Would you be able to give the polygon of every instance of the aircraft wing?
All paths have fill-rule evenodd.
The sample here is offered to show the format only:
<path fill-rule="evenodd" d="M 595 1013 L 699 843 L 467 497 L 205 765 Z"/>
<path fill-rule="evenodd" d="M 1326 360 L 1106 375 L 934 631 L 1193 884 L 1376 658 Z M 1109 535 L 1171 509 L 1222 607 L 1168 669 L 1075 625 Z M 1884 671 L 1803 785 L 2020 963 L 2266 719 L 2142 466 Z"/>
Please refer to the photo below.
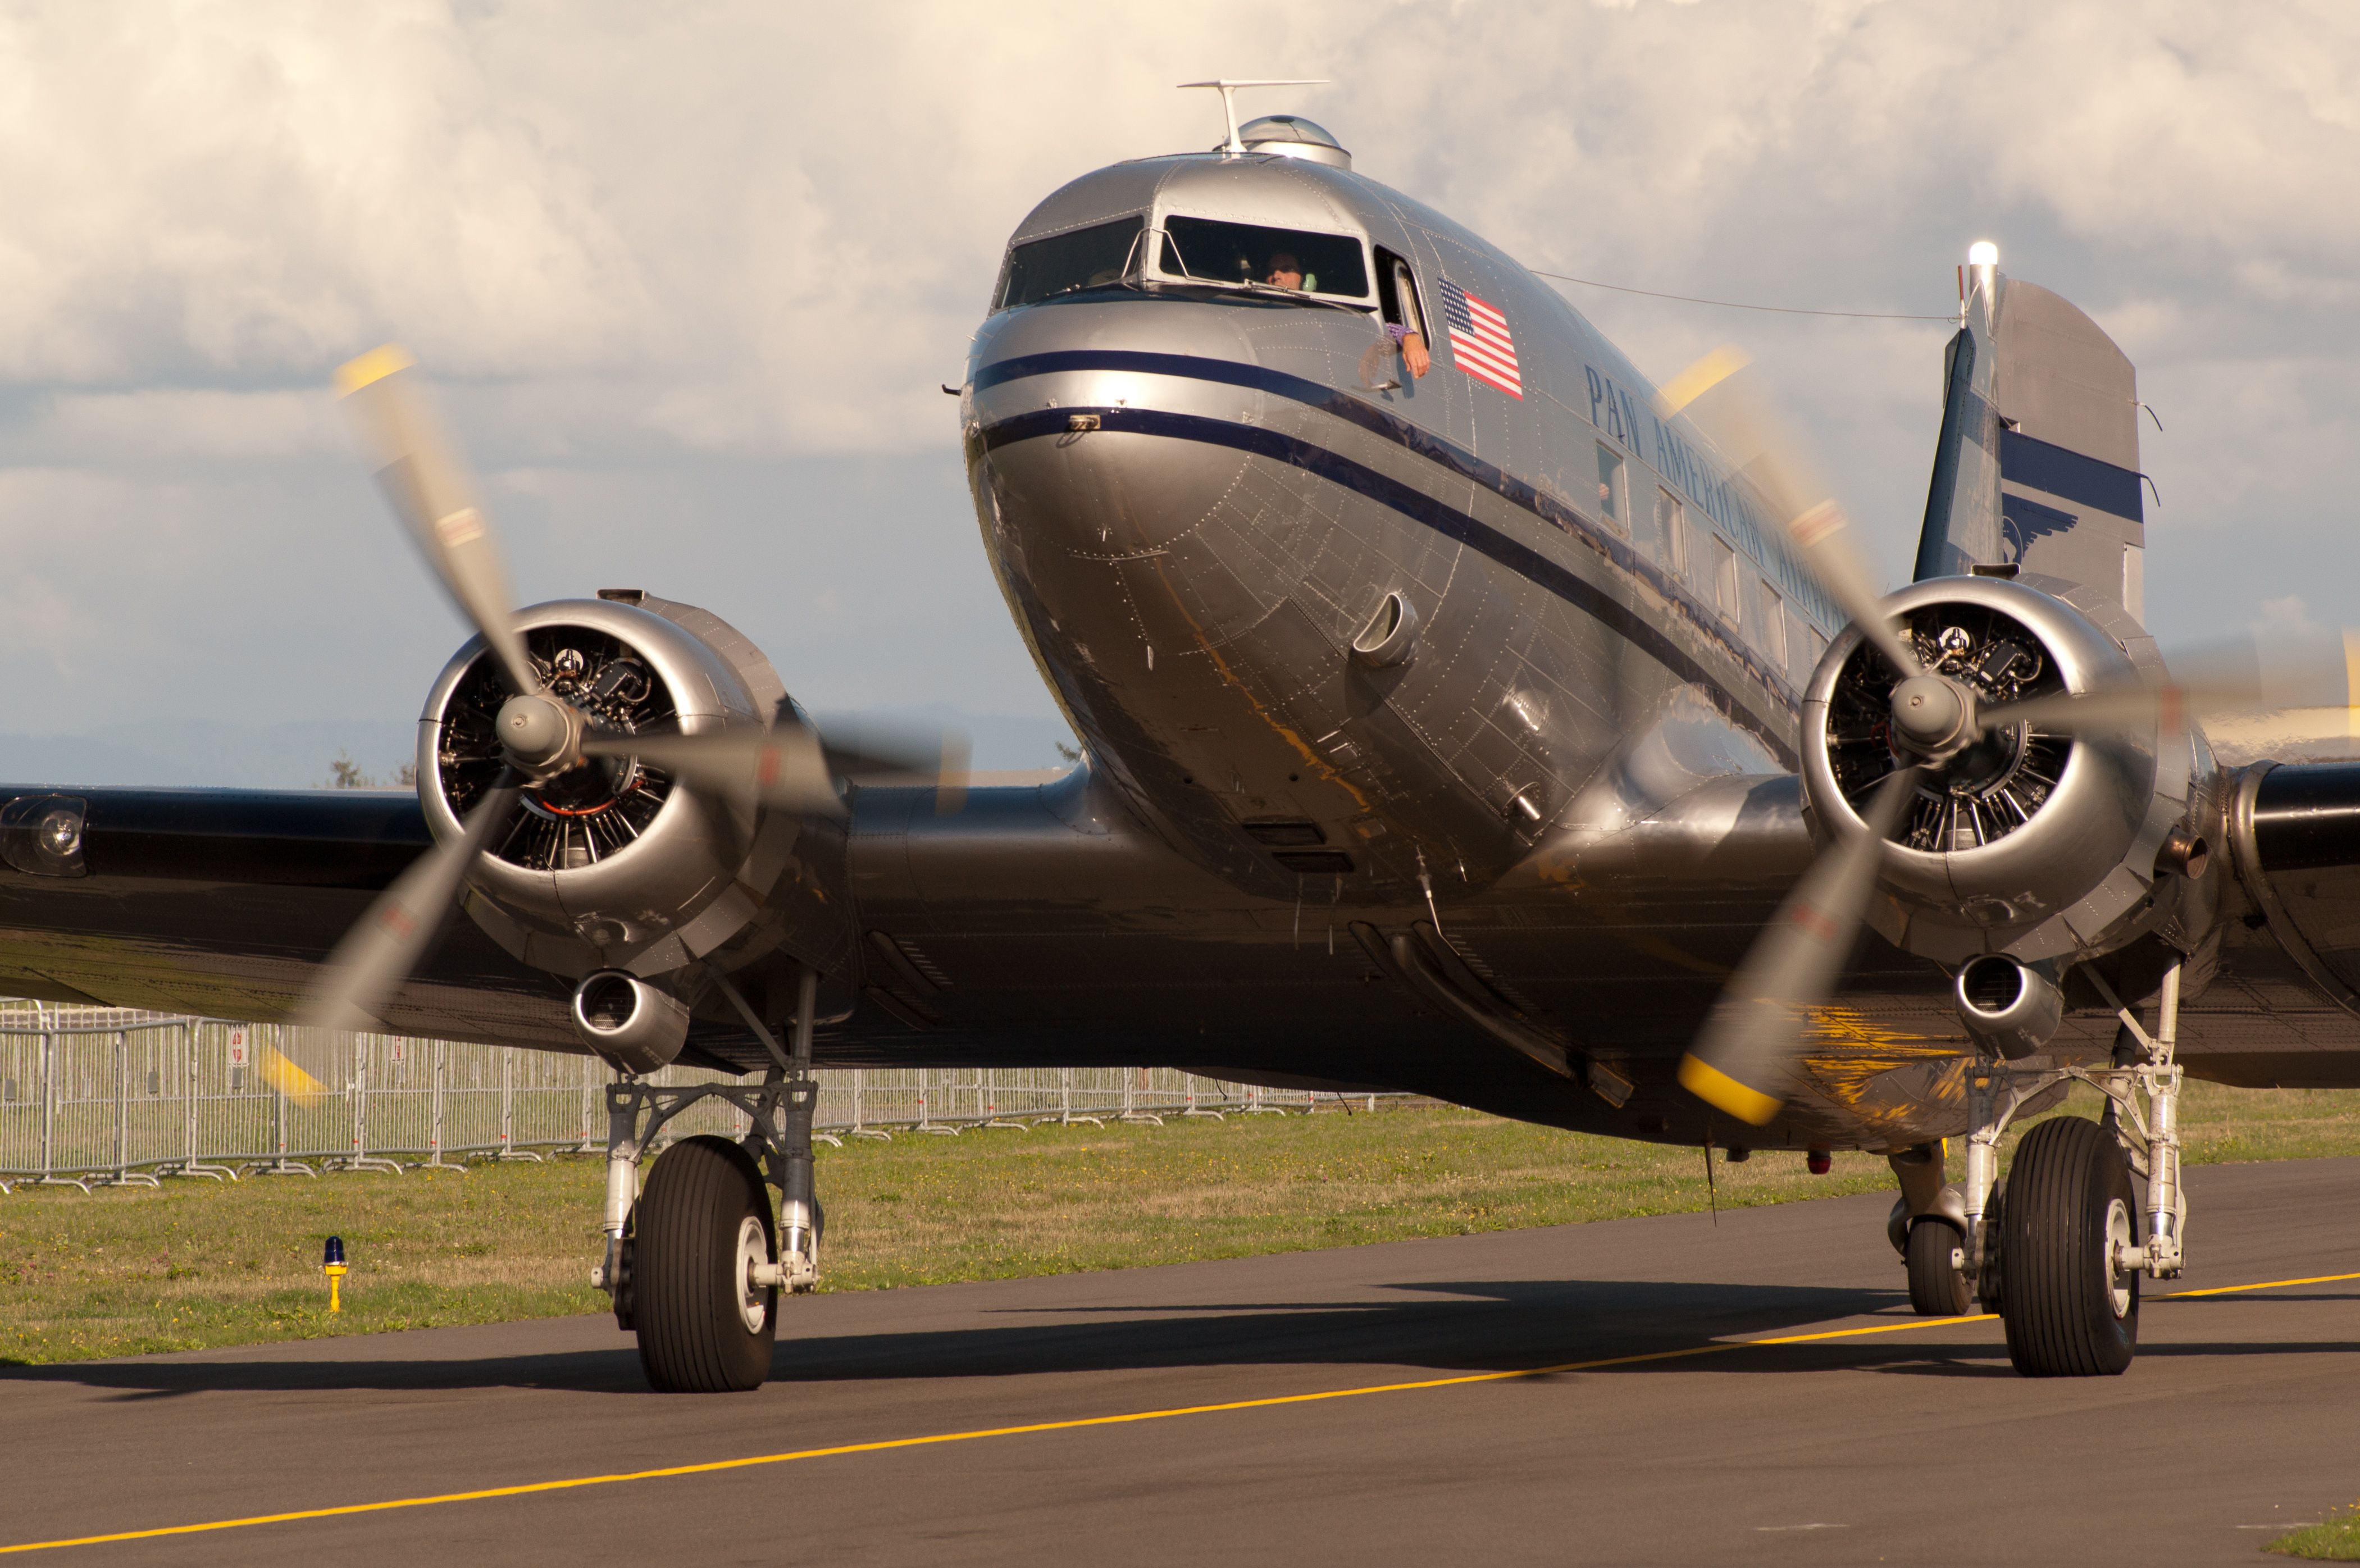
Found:
<path fill-rule="evenodd" d="M 70 789 L 7 788 L 0 797 L 0 991 L 61 1003 L 130 1007 L 260 1021 L 285 1018 L 334 944 L 377 895 L 432 843 L 414 796 L 374 791 L 278 791 L 111 788 Z M 467 920 L 456 919 L 443 935 L 432 965 L 392 1010 L 396 1028 L 428 1035 L 576 1050 L 555 983 L 513 960 Z"/>
<path fill-rule="evenodd" d="M 1292 902 L 1242 891 L 1163 844 L 1085 768 L 1048 785 L 976 789 L 947 816 L 924 788 L 856 790 L 845 845 L 858 932 L 851 959 L 821 989 L 821 1059 L 845 1065 L 1185 1065 L 1271 1083 L 1416 1086 L 1473 1101 L 1515 1105 L 1539 1069 L 1503 1040 L 1537 1012 L 1577 1013 L 1594 988 L 1644 990 L 1648 1028 L 1673 1051 L 1808 852 L 1789 779 L 1733 781 L 1590 847 L 1586 872 L 1606 903 L 1568 898 L 1562 867 L 1502 892 L 1501 909 L 1470 909 L 1438 937 L 1425 908 L 1380 910 L 1339 905 L 1326 877 Z M 0 791 L 0 993 L 273 1022 L 290 1017 L 339 939 L 432 842 L 417 800 L 386 792 L 13 789 Z M 567 1008 L 571 980 L 521 964 L 469 918 L 455 917 L 383 1016 L 402 1033 L 578 1051 Z M 764 1060 L 759 1043 L 716 1005 L 693 1025 L 686 1062 L 746 1069 Z M 1467 964 L 1487 947 L 1514 969 L 1562 955 L 1549 1002 L 1506 1000 Z M 1647 929 L 1633 947 L 1603 944 L 1585 927 L 1628 919 Z M 1766 814 L 1745 806 L 1749 789 L 1777 802 Z M 1404 961 L 1391 941 L 1406 933 L 1417 951 Z M 759 995 L 763 964 L 745 983 Z"/>

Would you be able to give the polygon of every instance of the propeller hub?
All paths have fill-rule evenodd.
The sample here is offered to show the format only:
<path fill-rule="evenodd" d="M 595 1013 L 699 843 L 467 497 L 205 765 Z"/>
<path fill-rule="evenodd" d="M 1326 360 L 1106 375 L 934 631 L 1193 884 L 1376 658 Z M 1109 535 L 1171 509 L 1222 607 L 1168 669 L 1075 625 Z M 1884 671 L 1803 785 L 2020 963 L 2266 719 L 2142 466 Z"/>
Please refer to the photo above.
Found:
<path fill-rule="evenodd" d="M 512 766 L 536 778 L 549 778 L 581 763 L 582 722 L 579 713 L 566 704 L 541 693 L 511 696 L 501 705 L 496 724 L 497 738 Z"/>
<path fill-rule="evenodd" d="M 1898 682 L 1893 691 L 1890 708 L 1892 735 L 1897 748 L 1922 759 L 1938 763 L 1955 754 L 1973 738 L 1974 700 L 1972 694 L 1956 681 L 1936 674 L 1919 674 Z"/>

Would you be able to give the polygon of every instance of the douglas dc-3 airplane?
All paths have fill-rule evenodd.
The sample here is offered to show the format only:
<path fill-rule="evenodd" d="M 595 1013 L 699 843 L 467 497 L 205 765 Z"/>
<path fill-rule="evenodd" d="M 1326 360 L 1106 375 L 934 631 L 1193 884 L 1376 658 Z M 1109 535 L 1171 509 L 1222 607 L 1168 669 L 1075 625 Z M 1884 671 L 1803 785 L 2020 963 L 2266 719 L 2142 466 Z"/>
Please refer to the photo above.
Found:
<path fill-rule="evenodd" d="M 513 610 L 494 535 L 406 360 L 378 350 L 340 376 L 393 506 L 477 631 L 432 683 L 421 720 L 417 795 L 15 788 L 0 808 L 0 991 L 312 1025 L 272 1068 L 290 1094 L 336 1093 L 350 1071 L 338 1029 L 372 1029 L 595 1053 L 616 1067 L 601 1282 L 661 1390 L 745 1389 L 768 1375 L 781 1292 L 810 1289 L 818 1269 L 812 1065 L 1172 1065 L 1267 1085 L 1407 1089 L 1532 1122 L 1707 1149 L 1883 1152 L 1901 1187 L 1889 1228 L 1919 1312 L 1997 1309 L 2015 1366 L 2030 1376 L 2120 1373 L 2134 1356 L 2140 1279 L 2178 1273 L 2187 1236 L 2175 1114 L 2183 1075 L 2245 1085 L 2360 1085 L 2360 766 L 2218 766 L 2195 719 L 2214 708 L 2350 702 L 2345 641 L 2162 662 L 2141 624 L 2144 531 L 2133 367 L 2086 315 L 1971 252 L 1913 584 L 1882 597 L 1749 376 L 1717 359 L 1658 389 L 1527 269 L 1442 214 L 1366 177 L 1318 125 L 1229 112 L 1218 148 L 1102 168 L 1056 191 L 1017 227 L 956 395 L 983 545 L 1033 659 L 1085 746 L 1077 767 L 1038 787 L 967 788 L 954 770 L 820 736 L 761 653 L 715 615 L 631 588 Z M 662 1121 L 697 1094 L 720 1094 L 753 1117 L 745 1142 L 690 1138 L 638 1168 Z M 2105 1094 L 2106 1116 L 2039 1122 L 1996 1182 L 2000 1134 L 2080 1080 Z M 637 1077 L 677 1061 L 741 1074 L 710 1090 L 658 1089 Z M 1964 1181 L 1945 1181 L 1944 1139 L 1964 1137 Z"/>

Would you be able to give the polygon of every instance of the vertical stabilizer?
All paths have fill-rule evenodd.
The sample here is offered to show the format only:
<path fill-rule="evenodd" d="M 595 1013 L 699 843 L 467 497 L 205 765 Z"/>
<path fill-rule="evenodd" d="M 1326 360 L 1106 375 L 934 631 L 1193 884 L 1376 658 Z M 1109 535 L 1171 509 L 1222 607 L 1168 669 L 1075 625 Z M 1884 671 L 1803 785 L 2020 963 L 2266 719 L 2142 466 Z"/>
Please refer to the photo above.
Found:
<path fill-rule="evenodd" d="M 2126 356 L 2084 312 L 2053 292 L 1998 274 L 1995 252 L 1979 245 L 1971 264 L 1967 320 L 1950 346 L 1944 417 L 1916 571 L 1918 579 L 2004 566 L 2081 585 L 2121 604 L 2143 624 L 2144 500 L 2139 468 L 2136 372 Z"/>
<path fill-rule="evenodd" d="M 1962 326 L 1946 349 L 1944 409 L 1913 580 L 1969 573 L 1974 566 L 1995 564 L 2004 559 L 2000 517 L 1999 424 L 1995 389 L 1999 360 L 1994 334 L 2003 279 L 1997 271 L 1995 248 L 1979 243 L 1971 253 L 1968 290 L 1962 302 Z"/>

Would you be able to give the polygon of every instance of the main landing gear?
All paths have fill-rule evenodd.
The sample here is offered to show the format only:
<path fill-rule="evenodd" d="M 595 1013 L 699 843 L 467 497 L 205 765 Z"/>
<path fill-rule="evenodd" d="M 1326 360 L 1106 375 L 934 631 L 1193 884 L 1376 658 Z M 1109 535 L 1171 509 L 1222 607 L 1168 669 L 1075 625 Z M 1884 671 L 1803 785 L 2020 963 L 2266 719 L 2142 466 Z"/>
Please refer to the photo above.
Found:
<path fill-rule="evenodd" d="M 726 979 L 722 986 L 773 1054 L 774 1066 L 759 1085 L 716 1084 L 664 1089 L 628 1080 L 610 1086 L 605 1257 L 592 1281 L 610 1293 L 618 1326 L 635 1333 L 650 1386 L 661 1392 L 739 1392 L 761 1386 L 770 1367 L 780 1292 L 804 1293 L 814 1288 L 824 1216 L 814 1192 L 813 1125 L 819 1090 L 810 1064 L 816 976 L 804 973 L 791 1047 L 783 1049 Z M 665 1125 L 700 1100 L 725 1099 L 747 1116 L 751 1126 L 742 1143 L 707 1135 L 683 1138 L 656 1159 L 641 1192 L 637 1175 L 640 1155 Z M 766 1181 L 783 1194 L 775 1224 Z"/>
<path fill-rule="evenodd" d="M 1907 1265 L 1913 1309 L 1926 1315 L 1963 1315 L 1970 1287 L 2003 1322 L 2011 1362 L 2030 1377 L 2114 1375 L 2125 1370 L 2136 1353 L 2141 1279 L 2175 1278 L 2182 1271 L 2187 1206 L 2181 1181 L 2178 1108 L 2183 1072 L 2173 1061 L 2181 975 L 2176 964 L 2166 975 L 2152 1038 L 2093 975 L 2123 1022 L 2113 1064 L 2101 1070 L 2060 1063 L 2044 1055 L 1980 1061 L 1970 1069 L 1967 1083 L 1970 1119 L 1963 1186 L 1943 1186 L 1937 1145 L 1891 1157 L 1904 1189 L 1890 1228 Z M 2036 1125 L 2020 1139 L 2005 1183 L 1997 1181 L 1999 1141 L 2017 1115 L 2051 1105 L 2075 1079 L 2097 1088 L 2110 1102 L 2100 1121 L 2063 1116 Z M 2145 1181 L 2143 1203 L 2133 1178 Z"/>

